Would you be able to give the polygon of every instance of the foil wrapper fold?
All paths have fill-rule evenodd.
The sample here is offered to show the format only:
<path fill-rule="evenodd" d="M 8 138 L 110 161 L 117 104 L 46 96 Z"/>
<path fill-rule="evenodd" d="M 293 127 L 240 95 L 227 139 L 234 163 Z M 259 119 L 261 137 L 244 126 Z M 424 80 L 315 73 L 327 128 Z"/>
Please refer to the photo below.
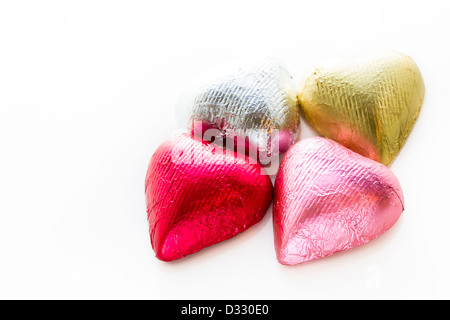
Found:
<path fill-rule="evenodd" d="M 414 125 L 418 116 L 424 99 L 425 89 L 421 74 L 416 64 L 411 57 L 396 51 L 376 51 L 367 54 L 327 59 L 318 63 L 307 73 L 300 86 L 298 96 L 302 111 L 307 121 L 322 135 L 336 141 L 358 153 L 387 165 L 394 159 L 404 144 Z"/>
<path fill-rule="evenodd" d="M 271 58 L 259 58 L 254 61 L 232 63 L 218 71 L 209 75 L 206 80 L 193 87 L 184 102 L 188 109 L 189 117 L 189 130 L 197 136 L 203 136 L 208 129 L 211 135 L 216 136 L 215 141 L 220 140 L 224 147 L 231 147 L 248 155 L 254 156 L 264 164 L 267 159 L 287 151 L 290 146 L 299 139 L 300 112 L 295 91 L 289 72 L 278 62 Z M 250 150 L 254 150 L 253 154 Z"/>
<path fill-rule="evenodd" d="M 392 172 L 385 165 L 360 155 L 327 138 L 315 137 L 302 140 L 293 146 L 284 157 L 275 181 L 274 194 L 273 216 L 275 247 L 278 261 L 282 264 L 291 265 L 325 257 L 366 243 L 382 234 L 393 226 L 404 210 L 404 198 L 399 182 Z"/>
<path fill-rule="evenodd" d="M 147 172 L 145 183 L 145 190 L 150 239 L 157 258 L 164 261 L 171 261 L 196 252 L 204 248 L 233 237 L 251 227 L 262 219 L 271 203 L 273 190 L 271 181 L 260 164 L 241 154 L 224 150 L 193 138 L 187 134 L 179 134 L 164 142 L 153 154 Z"/>

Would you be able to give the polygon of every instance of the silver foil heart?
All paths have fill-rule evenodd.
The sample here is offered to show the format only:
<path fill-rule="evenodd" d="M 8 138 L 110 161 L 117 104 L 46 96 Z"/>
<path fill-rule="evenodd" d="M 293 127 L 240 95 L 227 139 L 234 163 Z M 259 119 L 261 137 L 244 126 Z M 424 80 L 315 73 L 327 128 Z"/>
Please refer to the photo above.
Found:
<path fill-rule="evenodd" d="M 237 147 L 252 148 L 256 149 L 258 159 L 263 160 L 285 152 L 297 141 L 299 136 L 300 110 L 290 74 L 278 61 L 270 58 L 265 58 L 240 67 L 233 66 L 218 74 L 192 90 L 187 106 L 189 110 L 189 128 L 195 135 L 204 134 L 208 130 L 213 128 L 213 136 L 234 141 L 232 145 L 236 148 L 236 141 L 242 141 L 237 143 Z"/>

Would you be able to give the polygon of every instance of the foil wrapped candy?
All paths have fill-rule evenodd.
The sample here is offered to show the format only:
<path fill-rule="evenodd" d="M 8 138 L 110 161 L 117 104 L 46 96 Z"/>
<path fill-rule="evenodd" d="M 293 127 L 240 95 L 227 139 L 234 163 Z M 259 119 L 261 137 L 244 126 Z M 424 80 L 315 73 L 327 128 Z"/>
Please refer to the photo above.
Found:
<path fill-rule="evenodd" d="M 400 52 L 388 50 L 383 50 L 355 56 L 341 57 L 326 59 L 317 63 L 305 76 L 299 89 L 298 97 L 302 111 L 307 121 L 322 135 L 336 141 L 358 153 L 387 165 L 391 163 L 403 146 L 415 123 L 420 111 L 424 99 L 425 89 L 421 73 L 412 58 Z"/>
<path fill-rule="evenodd" d="M 259 163 L 252 163 L 249 157 L 233 151 L 227 151 L 185 134 L 179 134 L 164 142 L 152 156 L 147 172 L 145 183 L 145 190 L 150 239 L 157 258 L 164 261 L 171 261 L 196 252 L 204 248 L 228 239 L 249 228 L 262 219 L 272 200 L 272 182 Z"/>
<path fill-rule="evenodd" d="M 315 137 L 302 140 L 292 147 L 284 157 L 275 180 L 273 214 L 274 234 L 277 259 L 281 264 L 292 265 L 323 257 L 361 245 L 379 236 L 393 226 L 403 212 L 404 198 L 399 182 L 389 168 L 380 163 L 360 155 L 327 138 Z"/>
<path fill-rule="evenodd" d="M 185 96 L 184 107 L 187 111 L 189 119 L 188 127 L 193 134 L 206 140 L 210 139 L 228 149 L 235 149 L 257 159 L 260 163 L 267 165 L 276 157 L 285 152 L 298 140 L 300 132 L 300 111 L 291 75 L 278 61 L 272 58 L 255 58 L 251 61 L 236 61 L 214 71 L 204 81 L 200 80 Z"/>

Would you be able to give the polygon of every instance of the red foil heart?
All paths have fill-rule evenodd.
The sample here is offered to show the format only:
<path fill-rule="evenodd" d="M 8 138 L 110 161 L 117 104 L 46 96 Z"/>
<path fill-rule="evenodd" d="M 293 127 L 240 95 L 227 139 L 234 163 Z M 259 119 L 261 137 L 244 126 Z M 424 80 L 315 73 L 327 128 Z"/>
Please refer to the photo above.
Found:
<path fill-rule="evenodd" d="M 149 227 L 151 242 L 157 258 L 166 261 L 178 259 L 212 245 L 231 238 L 249 228 L 261 220 L 265 214 L 272 200 L 272 184 L 261 165 L 254 160 L 238 153 L 215 148 L 214 146 L 195 139 L 186 134 L 179 134 L 163 143 L 152 156 L 148 169 L 145 184 L 145 189 Z"/>
<path fill-rule="evenodd" d="M 403 193 L 396 177 L 386 166 L 356 153 L 331 140 L 319 137 L 302 140 L 294 145 L 286 154 L 281 164 L 275 181 L 273 215 L 275 246 L 278 260 L 281 264 L 292 265 L 326 256 L 361 245 L 379 236 L 393 226 L 403 211 L 404 203 Z"/>

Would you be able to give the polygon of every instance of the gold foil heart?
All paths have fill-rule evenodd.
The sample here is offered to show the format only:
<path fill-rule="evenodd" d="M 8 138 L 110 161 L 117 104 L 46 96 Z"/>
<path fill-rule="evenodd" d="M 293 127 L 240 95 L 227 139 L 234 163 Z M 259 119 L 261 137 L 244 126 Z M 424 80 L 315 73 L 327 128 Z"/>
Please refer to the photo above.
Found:
<path fill-rule="evenodd" d="M 419 70 L 412 58 L 402 53 L 394 51 L 378 51 L 358 56 L 329 59 L 318 63 L 306 76 L 300 86 L 298 96 L 303 114 L 307 121 L 321 134 L 336 141 L 358 153 L 387 165 L 394 159 L 404 144 L 415 123 L 418 116 L 423 102 L 425 91 L 424 83 Z"/>

